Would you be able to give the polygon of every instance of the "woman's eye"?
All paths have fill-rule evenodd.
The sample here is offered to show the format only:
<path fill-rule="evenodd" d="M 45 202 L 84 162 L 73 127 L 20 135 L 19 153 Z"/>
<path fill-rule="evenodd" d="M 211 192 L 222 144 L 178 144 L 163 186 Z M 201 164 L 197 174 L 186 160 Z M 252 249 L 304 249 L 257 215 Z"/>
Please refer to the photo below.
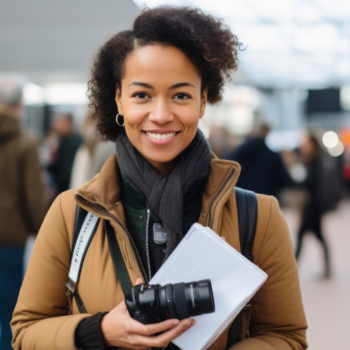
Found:
<path fill-rule="evenodd" d="M 148 97 L 148 95 L 144 93 L 137 93 L 132 96 L 135 97 L 136 97 L 140 99 L 144 99 Z"/>
<path fill-rule="evenodd" d="M 181 93 L 174 96 L 176 97 L 173 98 L 178 99 L 179 99 L 183 100 L 188 99 L 191 97 L 185 94 Z"/>

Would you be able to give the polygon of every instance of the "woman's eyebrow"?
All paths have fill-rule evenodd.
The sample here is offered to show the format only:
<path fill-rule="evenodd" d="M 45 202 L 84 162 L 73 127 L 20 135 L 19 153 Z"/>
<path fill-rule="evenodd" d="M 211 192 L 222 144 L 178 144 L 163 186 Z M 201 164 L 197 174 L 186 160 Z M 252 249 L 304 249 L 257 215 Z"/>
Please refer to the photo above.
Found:
<path fill-rule="evenodd" d="M 136 81 L 135 81 L 128 85 L 128 87 L 132 85 L 140 86 L 151 89 L 155 89 L 153 88 L 155 87 L 147 83 Z M 188 86 L 192 86 L 194 89 L 195 87 L 194 85 L 187 82 L 181 82 L 183 83 L 178 83 L 171 86 L 170 86 L 169 90 L 170 90 L 182 87 Z"/>
<path fill-rule="evenodd" d="M 187 82 L 182 82 L 184 83 L 180 83 L 172 85 L 169 89 L 169 90 L 178 88 L 188 86 L 192 86 L 194 89 L 195 87 L 194 85 Z"/>
<path fill-rule="evenodd" d="M 147 83 L 135 81 L 133 82 L 132 83 L 128 85 L 128 87 L 132 85 L 140 86 L 151 89 L 153 89 L 155 88 L 151 85 Z"/>

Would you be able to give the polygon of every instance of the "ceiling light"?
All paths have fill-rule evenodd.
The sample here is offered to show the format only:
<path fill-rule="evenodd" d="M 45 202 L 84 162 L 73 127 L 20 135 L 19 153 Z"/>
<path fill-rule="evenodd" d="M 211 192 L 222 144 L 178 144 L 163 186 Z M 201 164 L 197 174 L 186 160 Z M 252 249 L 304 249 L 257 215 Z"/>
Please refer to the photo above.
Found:
<path fill-rule="evenodd" d="M 25 105 L 29 105 L 44 104 L 45 102 L 45 93 L 44 89 L 40 86 L 32 83 L 27 83 L 24 85 L 23 92 L 23 101 Z"/>
<path fill-rule="evenodd" d="M 344 153 L 344 146 L 342 142 L 340 141 L 339 141 L 336 146 L 332 148 L 328 148 L 327 150 L 330 155 L 334 157 L 337 157 Z"/>
<path fill-rule="evenodd" d="M 283 22 L 289 20 L 293 18 L 297 10 L 298 6 L 298 0 L 285 0 L 281 1 L 271 0 L 263 0 L 265 1 L 257 0 L 249 0 L 251 7 L 255 12 L 259 18 Z"/>
<path fill-rule="evenodd" d="M 329 50 L 337 47 L 339 39 L 339 35 L 337 27 L 333 25 L 328 23 L 312 26 L 304 26 L 300 28 L 295 36 L 294 40 L 294 44 L 297 49 L 303 52 L 312 52 L 320 50 Z"/>
<path fill-rule="evenodd" d="M 322 139 L 324 146 L 328 148 L 332 148 L 336 146 L 338 144 L 339 140 L 338 136 L 335 132 L 331 131 L 327 131 L 323 136 Z"/>
<path fill-rule="evenodd" d="M 320 18 L 321 18 L 318 10 L 313 6 L 309 3 L 303 3 L 300 5 L 300 9 L 298 14 L 299 16 L 298 17 L 304 22 L 314 22 L 320 20 Z"/>
<path fill-rule="evenodd" d="M 80 83 L 58 83 L 54 84 L 47 84 L 46 89 L 45 96 L 46 94 L 46 100 L 48 104 L 57 105 L 83 105 L 87 104 L 88 100 L 86 93 L 87 89 L 86 84 Z"/>
<path fill-rule="evenodd" d="M 322 10 L 324 17 L 326 17 L 332 19 L 341 19 L 348 20 L 350 15 L 350 4 L 349 0 L 319 0 L 315 1 L 318 7 Z"/>

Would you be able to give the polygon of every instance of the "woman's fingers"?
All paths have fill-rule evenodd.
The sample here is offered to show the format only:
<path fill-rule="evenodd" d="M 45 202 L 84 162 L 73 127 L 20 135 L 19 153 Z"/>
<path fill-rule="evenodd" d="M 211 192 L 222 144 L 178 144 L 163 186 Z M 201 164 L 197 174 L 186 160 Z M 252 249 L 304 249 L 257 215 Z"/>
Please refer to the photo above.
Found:
<path fill-rule="evenodd" d="M 150 336 L 166 331 L 175 327 L 180 323 L 180 321 L 176 319 L 170 319 L 172 320 L 168 320 L 158 323 L 154 324 L 144 325 L 139 322 L 134 320 L 133 319 L 131 323 L 130 322 L 131 332 L 147 336 Z"/>
<path fill-rule="evenodd" d="M 192 321 L 195 322 L 195 321 L 190 319 L 186 319 L 178 323 L 178 325 L 160 335 L 154 336 L 150 336 L 138 334 L 133 334 L 130 338 L 130 344 L 133 349 L 143 349 L 151 347 L 161 348 L 165 348 L 172 341 L 185 332 L 193 325 Z"/>
<path fill-rule="evenodd" d="M 135 281 L 135 286 L 138 285 L 143 284 L 144 283 L 142 279 L 141 278 L 137 278 L 136 283 Z"/>
<path fill-rule="evenodd" d="M 177 326 L 157 336 L 151 337 L 149 337 L 149 342 L 148 346 L 153 347 L 157 347 L 159 348 L 166 347 L 170 342 L 178 337 L 185 332 L 190 328 L 196 323 L 196 321 L 191 319 L 185 319 L 180 322 Z"/>

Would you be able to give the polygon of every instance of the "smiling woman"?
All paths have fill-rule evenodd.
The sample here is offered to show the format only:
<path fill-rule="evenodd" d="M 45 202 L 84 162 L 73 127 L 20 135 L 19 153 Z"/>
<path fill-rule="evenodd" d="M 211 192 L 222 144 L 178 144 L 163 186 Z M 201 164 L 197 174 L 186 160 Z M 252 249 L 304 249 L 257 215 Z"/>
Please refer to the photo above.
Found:
<path fill-rule="evenodd" d="M 13 345 L 14 349 L 104 349 L 111 346 L 121 349 L 177 348 L 171 342 L 196 324 L 192 319 L 171 319 L 171 303 L 166 314 L 169 319 L 155 324 L 143 325 L 130 317 L 124 301 L 123 280 L 129 277 L 133 285 L 148 282 L 172 253 L 195 222 L 208 226 L 240 252 L 240 236 L 234 187 L 241 171 L 238 163 L 218 159 L 211 153 L 209 145 L 198 127 L 199 120 L 204 116 L 206 104 L 219 102 L 225 80 L 237 67 L 238 40 L 221 21 L 197 9 L 163 7 L 142 12 L 136 19 L 132 30 L 118 33 L 102 46 L 95 58 L 89 83 L 89 96 L 98 128 L 104 137 L 116 142 L 116 154 L 106 162 L 99 175 L 81 187 L 61 194 L 53 204 L 40 230 L 12 319 Z M 208 349 L 215 350 L 235 349 L 290 350 L 307 348 L 305 337 L 306 322 L 302 305 L 296 265 L 287 225 L 274 198 L 257 194 L 258 210 L 255 239 L 252 249 L 253 261 L 270 277 L 252 300 L 253 309 L 250 324 L 240 328 L 240 315 Z M 68 301 L 64 292 L 71 261 L 75 227 L 78 226 L 80 216 L 76 214 L 77 205 L 101 219 L 85 258 L 78 283 L 69 282 Z M 160 242 L 155 234 L 159 228 L 163 228 L 167 239 Z M 110 250 L 108 236 L 117 238 L 117 244 Z M 116 245 L 120 251 L 116 258 Z"/>
<path fill-rule="evenodd" d="M 146 10 L 135 20 L 133 30 L 119 33 L 112 37 L 100 50 L 96 56 L 91 79 L 89 83 L 91 105 L 95 110 L 95 116 L 99 122 L 98 128 L 107 139 L 114 140 L 120 130 L 113 121 L 118 112 L 118 108 L 110 96 L 115 96 L 116 85 L 121 86 L 130 57 L 142 48 L 146 48 L 142 55 L 137 55 L 139 64 L 152 65 L 152 69 L 160 76 L 159 68 L 164 68 L 162 72 L 166 71 L 165 79 L 176 65 L 176 59 L 182 58 L 181 63 L 186 66 L 191 62 L 200 83 L 197 93 L 201 95 L 207 88 L 208 103 L 215 103 L 221 100 L 222 88 L 225 80 L 238 66 L 237 52 L 241 45 L 236 37 L 223 22 L 203 13 L 199 9 L 162 7 L 152 10 Z M 159 47 L 155 53 L 151 46 L 159 46 L 170 49 L 166 58 L 171 60 L 165 62 L 154 55 L 162 51 Z M 185 70 L 170 86 L 176 84 L 174 88 L 181 87 L 182 83 L 190 83 Z M 153 84 L 138 77 L 135 83 L 143 83 L 142 88 Z M 176 50 L 180 52 L 175 60 L 171 56 Z M 158 67 L 159 63 L 163 63 L 163 67 Z M 185 81 L 179 78 L 184 77 Z"/>
<path fill-rule="evenodd" d="M 190 144 L 196 134 L 199 120 L 203 115 L 207 99 L 207 89 L 201 90 L 201 78 L 196 67 L 183 52 L 175 47 L 155 44 L 139 48 L 129 55 L 125 63 L 125 71 L 121 81 L 121 85 L 116 87 L 116 101 L 119 113 L 124 116 L 125 130 L 128 138 L 136 149 L 159 171 L 164 175 L 171 170 L 176 161 L 176 157 Z"/>

